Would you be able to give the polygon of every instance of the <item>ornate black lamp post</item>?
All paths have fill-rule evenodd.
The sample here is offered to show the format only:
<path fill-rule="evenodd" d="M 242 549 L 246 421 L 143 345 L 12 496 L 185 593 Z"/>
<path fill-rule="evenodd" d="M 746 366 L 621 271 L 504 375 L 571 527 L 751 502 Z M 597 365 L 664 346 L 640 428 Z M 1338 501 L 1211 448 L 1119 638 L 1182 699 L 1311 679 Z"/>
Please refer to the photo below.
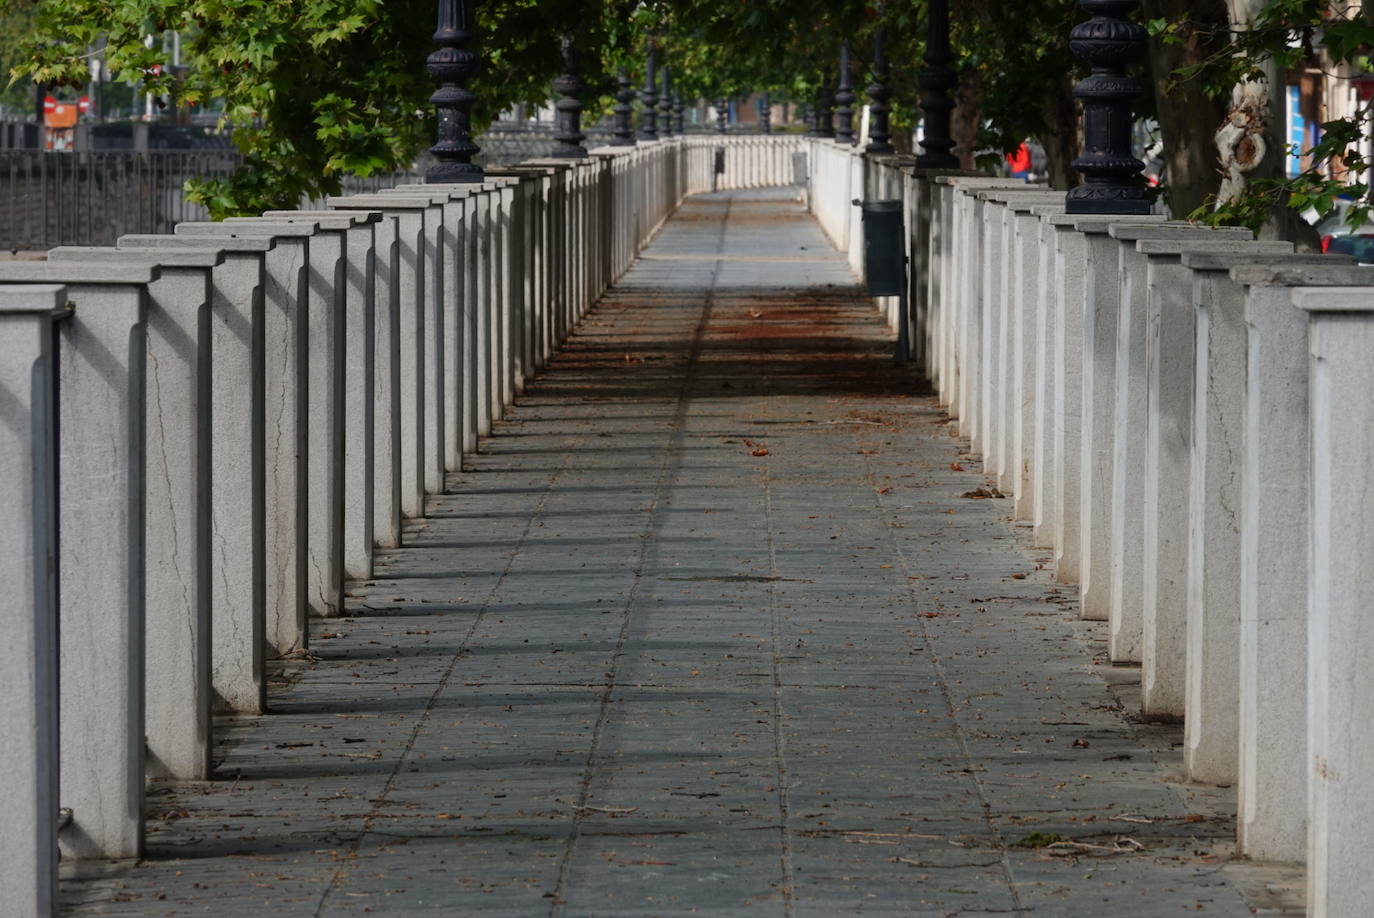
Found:
<path fill-rule="evenodd" d="M 614 108 L 614 137 L 610 142 L 610 146 L 635 146 L 636 142 L 632 124 L 632 103 L 635 97 L 635 92 L 632 88 L 627 69 L 622 67 L 617 73 L 618 91 L 616 95 L 617 102 Z"/>
<path fill-rule="evenodd" d="M 955 143 L 950 136 L 950 119 L 954 104 L 948 93 L 957 82 L 951 66 L 949 30 L 948 0 L 928 0 L 928 36 L 924 70 L 920 74 L 920 84 L 923 91 L 921 105 L 924 115 L 923 151 L 917 158 L 917 167 L 924 169 L 958 169 L 960 164 L 958 158 L 951 153 Z"/>
<path fill-rule="evenodd" d="M 670 74 L 670 68 L 665 66 L 662 70 L 661 77 L 661 86 L 659 97 L 660 130 L 663 137 L 670 137 L 674 135 L 672 119 L 672 108 Z"/>
<path fill-rule="evenodd" d="M 871 154 L 890 154 L 896 151 L 890 141 L 890 107 L 888 103 L 891 93 L 887 85 L 889 74 L 888 62 L 885 53 L 885 28 L 880 27 L 874 35 L 874 56 L 872 68 L 872 81 L 866 90 L 870 100 L 869 112 L 870 122 L 869 132 L 870 140 L 864 151 Z M 884 9 L 880 4 L 879 15 L 883 15 Z"/>
<path fill-rule="evenodd" d="M 816 105 L 816 136 L 830 138 L 835 136 L 833 117 L 833 96 L 829 87 L 828 75 L 823 78 L 821 87 L 818 91 Z"/>
<path fill-rule="evenodd" d="M 717 133 L 723 134 L 727 133 L 728 118 L 729 118 L 728 100 L 725 96 L 721 96 L 716 103 L 716 109 Z"/>
<path fill-rule="evenodd" d="M 759 122 L 761 132 L 765 134 L 771 133 L 771 101 L 768 93 L 764 93 L 760 98 L 759 105 Z"/>
<path fill-rule="evenodd" d="M 685 105 L 677 92 L 674 92 L 672 104 L 674 129 L 675 133 L 680 134 L 684 133 L 684 127 Z"/>
<path fill-rule="evenodd" d="M 438 111 L 438 142 L 430 148 L 437 161 L 426 173 L 425 182 L 438 184 L 482 182 L 484 178 L 483 169 L 471 161 L 480 148 L 472 142 L 470 135 L 470 113 L 475 96 L 464 84 L 478 69 L 478 55 L 465 47 L 472 36 L 467 29 L 466 8 L 462 0 L 439 0 L 437 26 L 433 39 L 441 47 L 427 57 L 426 70 L 441 85 L 431 98 Z"/>
<path fill-rule="evenodd" d="M 657 97 L 655 79 L 656 57 L 656 45 L 650 40 L 647 53 L 645 83 L 639 94 L 643 109 L 638 139 L 646 141 L 658 140 L 656 106 Z"/>
<path fill-rule="evenodd" d="M 854 114 L 853 103 L 858 99 L 853 90 L 851 78 L 851 54 L 850 43 L 847 38 L 841 45 L 839 70 L 839 80 L 835 97 L 835 138 L 838 143 L 853 145 L 855 141 L 854 130 Z"/>
<path fill-rule="evenodd" d="M 588 158 L 588 151 L 582 143 L 585 137 L 581 130 L 581 115 L 583 105 L 578 96 L 584 85 L 580 75 L 579 59 L 571 34 L 564 34 L 560 43 L 564 72 L 555 80 L 554 87 L 562 96 L 556 104 L 557 120 L 555 138 L 556 143 L 551 155 L 556 158 L 583 159 Z"/>
<path fill-rule="evenodd" d="M 1145 29 L 1125 18 L 1138 6 L 1138 0 L 1080 0 L 1080 6 L 1093 17 L 1072 29 L 1069 46 L 1077 56 L 1091 64 L 1091 74 L 1074 88 L 1074 96 L 1084 101 L 1084 153 L 1070 165 L 1084 175 L 1084 183 L 1068 192 L 1065 209 L 1070 213 L 1149 214 L 1152 208 L 1143 183 L 1135 180 L 1145 165 L 1132 154 L 1132 101 L 1142 93 L 1141 83 L 1126 75 L 1126 68 L 1140 56 L 1146 40 Z"/>

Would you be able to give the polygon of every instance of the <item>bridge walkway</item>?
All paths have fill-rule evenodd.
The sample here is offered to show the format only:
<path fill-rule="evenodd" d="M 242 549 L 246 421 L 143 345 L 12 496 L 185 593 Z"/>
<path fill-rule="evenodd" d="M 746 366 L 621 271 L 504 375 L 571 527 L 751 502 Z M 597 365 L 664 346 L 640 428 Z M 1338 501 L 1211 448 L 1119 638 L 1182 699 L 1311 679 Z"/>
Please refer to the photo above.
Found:
<path fill-rule="evenodd" d="M 1048 558 L 1007 522 L 1007 501 L 966 497 L 985 481 L 961 463 L 961 446 L 913 373 L 891 362 L 892 339 L 845 265 L 789 191 L 722 193 L 691 198 L 475 456 L 367 582 L 352 585 L 346 618 L 313 622 L 310 656 L 281 665 L 265 717 L 225 721 L 216 782 L 162 787 L 152 794 L 147 858 L 137 864 L 65 869 L 69 913 L 83 915 L 581 915 L 770 914 L 1249 915 L 1222 866 L 1235 834 L 1225 801 L 1190 795 L 1171 780 L 1170 730 L 1128 723 L 1121 710 L 1133 671 L 1106 667 L 1099 625 L 1079 621 L 1073 590 L 1052 583 Z"/>

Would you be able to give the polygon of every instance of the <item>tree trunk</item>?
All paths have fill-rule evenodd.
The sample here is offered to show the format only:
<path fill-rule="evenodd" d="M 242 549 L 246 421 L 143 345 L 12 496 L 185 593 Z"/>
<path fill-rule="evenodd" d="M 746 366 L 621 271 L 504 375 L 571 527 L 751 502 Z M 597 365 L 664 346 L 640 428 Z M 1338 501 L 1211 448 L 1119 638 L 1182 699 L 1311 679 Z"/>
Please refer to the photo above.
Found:
<path fill-rule="evenodd" d="M 1072 81 L 1066 81 L 1049 105 L 1047 113 L 1050 120 L 1050 128 L 1046 136 L 1038 138 L 1045 150 L 1049 175 L 1049 183 L 1054 189 L 1067 191 L 1080 183 L 1080 175 L 1070 167 L 1072 162 L 1078 156 L 1082 146 L 1080 117 L 1077 104 L 1072 96 Z"/>
<path fill-rule="evenodd" d="M 1235 200 L 1253 180 L 1281 178 L 1284 174 L 1286 149 L 1283 79 L 1276 62 L 1269 58 L 1262 63 L 1263 77 L 1235 85 L 1225 119 L 1215 134 L 1223 174 L 1218 203 Z M 1283 201 L 1273 206 L 1268 220 L 1259 233 L 1259 238 L 1292 241 L 1302 250 L 1315 250 L 1319 243 L 1316 231 Z M 1227 0 L 1232 28 L 1238 30 L 1248 29 L 1269 0 Z"/>
<path fill-rule="evenodd" d="M 1148 43 L 1148 61 L 1163 145 L 1164 174 L 1167 199 L 1173 217 L 1186 218 L 1220 190 L 1221 175 L 1215 135 L 1216 128 L 1227 118 L 1230 107 L 1226 99 L 1211 99 L 1195 84 L 1169 89 L 1176 70 L 1199 63 L 1226 45 L 1229 20 L 1226 0 L 1142 0 L 1142 18 L 1191 23 L 1182 34 L 1182 44 L 1167 44 L 1155 38 Z"/>
<path fill-rule="evenodd" d="M 955 143 L 954 153 L 960 159 L 960 168 L 969 171 L 977 169 L 975 160 L 978 147 L 978 133 L 981 122 L 981 75 L 977 70 L 966 72 L 956 88 L 954 100 L 956 104 L 951 115 L 951 136 Z"/>

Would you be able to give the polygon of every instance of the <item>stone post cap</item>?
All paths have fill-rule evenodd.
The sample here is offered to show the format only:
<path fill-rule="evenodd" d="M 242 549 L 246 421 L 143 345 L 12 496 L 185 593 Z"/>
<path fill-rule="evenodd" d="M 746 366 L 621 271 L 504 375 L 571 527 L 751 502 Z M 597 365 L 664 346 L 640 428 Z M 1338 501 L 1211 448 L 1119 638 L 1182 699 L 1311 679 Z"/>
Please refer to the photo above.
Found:
<path fill-rule="evenodd" d="M 259 219 L 255 222 L 229 223 L 228 221 L 220 222 L 204 222 L 182 223 L 176 225 L 175 233 L 180 236 L 256 236 L 307 237 L 315 234 L 317 228 L 313 225 Z"/>
<path fill-rule="evenodd" d="M 48 261 L 0 262 L 0 282 L 28 282 L 54 284 L 66 284 L 71 286 L 124 284 L 143 285 L 151 283 L 160 276 L 160 268 L 145 261 L 105 261 L 72 259 L 58 262 Z"/>
<path fill-rule="evenodd" d="M 1294 251 L 1294 245 L 1290 242 L 1225 239 L 1186 238 L 1170 239 L 1143 239 L 1136 242 L 1136 251 L 1148 256 L 1180 257 L 1186 251 L 1250 254 L 1254 256 L 1278 256 L 1291 255 Z"/>
<path fill-rule="evenodd" d="M 567 171 L 576 168 L 580 163 L 575 161 L 545 158 L 534 158 L 536 159 L 527 160 L 522 164 L 533 165 L 554 169 L 557 171 Z M 661 137 L 658 142 L 664 142 Z"/>
<path fill-rule="evenodd" d="M 328 211 L 312 216 L 270 217 L 236 217 L 228 218 L 223 222 L 234 227 L 259 225 L 260 226 L 292 225 L 308 227 L 317 232 L 340 232 L 350 230 L 353 226 L 352 215 L 338 214 Z"/>
<path fill-rule="evenodd" d="M 363 194 L 348 196 L 333 196 L 326 198 L 327 206 L 340 210 L 423 210 L 447 200 L 447 195 L 417 195 L 412 193 L 409 197 L 396 194 Z"/>
<path fill-rule="evenodd" d="M 1063 193 L 1027 184 L 1024 188 L 996 188 L 980 189 L 972 192 L 978 199 L 1000 203 L 1009 203 L 1013 201 L 1027 200 L 1032 201 L 1040 199 L 1047 200 L 1056 199 L 1063 203 Z"/>
<path fill-rule="evenodd" d="M 1052 197 L 1046 197 L 1039 195 L 1032 195 L 1014 194 L 1004 202 L 1009 209 L 1018 214 L 1024 214 L 1028 213 L 1037 216 L 1049 216 L 1063 212 L 1065 205 L 1062 195 L 1056 194 Z"/>
<path fill-rule="evenodd" d="M 1039 218 L 1046 219 L 1051 219 L 1056 216 L 1064 213 L 1066 205 L 1062 197 L 1058 200 L 1053 202 L 1032 203 L 1027 209 L 1029 213 Z"/>
<path fill-rule="evenodd" d="M 1291 294 L 1294 306 L 1302 310 L 1319 313 L 1374 313 L 1374 293 L 1364 287 L 1334 286 L 1313 286 L 1293 290 Z"/>
<path fill-rule="evenodd" d="M 216 247 L 190 248 L 175 247 L 161 250 L 153 248 L 133 248 L 64 246 L 50 250 L 48 256 L 50 261 L 113 260 L 137 261 L 165 267 L 213 267 L 224 263 L 224 250 Z"/>
<path fill-rule="evenodd" d="M 228 236 L 202 237 L 177 236 L 168 234 L 128 234 L 117 239 L 117 247 L 135 250 L 141 248 L 171 248 L 182 247 L 200 249 L 211 247 L 227 252 L 248 252 L 259 253 L 269 251 L 276 247 L 276 241 L 270 237 L 240 237 Z"/>
<path fill-rule="evenodd" d="M 1213 234 L 1212 238 L 1253 239 L 1253 234 L 1250 230 L 1240 227 L 1211 227 L 1180 222 L 1171 222 L 1153 225 L 1136 223 L 1132 221 L 1111 225 L 1108 230 L 1109 235 L 1119 240 L 1133 242 L 1145 239 L 1166 239 Z"/>
<path fill-rule="evenodd" d="M 1374 285 L 1374 267 L 1334 263 L 1330 265 L 1291 265 L 1280 262 L 1276 264 L 1249 264 L 1231 268 L 1231 279 L 1237 283 L 1249 286 L 1357 286 Z"/>
<path fill-rule="evenodd" d="M 486 170 L 487 176 L 522 176 L 537 175 L 548 176 L 554 174 L 558 171 L 549 166 L 522 163 L 499 168 Z M 599 153 L 599 155 L 629 156 L 633 154 L 633 148 L 607 148 L 613 152 Z"/>
<path fill-rule="evenodd" d="M 1030 184 L 1024 180 L 982 176 L 952 175 L 937 175 L 934 179 L 937 184 L 948 185 L 966 189 L 999 188 L 1029 188 Z"/>
<path fill-rule="evenodd" d="M 382 215 L 376 212 L 360 211 L 350 211 L 345 214 L 328 211 L 310 210 L 273 210 L 262 213 L 263 218 L 286 219 L 296 222 L 304 222 L 310 219 L 350 220 L 353 225 L 362 225 L 378 222 Z M 255 218 L 230 218 L 236 221 L 253 219 Z"/>
<path fill-rule="evenodd" d="M 20 285 L 0 285 L 0 315 L 9 314 L 50 314 L 65 307 L 67 303 L 67 291 L 65 286 L 54 284 L 24 284 Z"/>
<path fill-rule="evenodd" d="M 431 185 L 419 184 L 382 190 L 377 193 L 380 197 L 398 197 L 423 198 L 434 204 L 442 204 L 454 201 L 461 201 L 481 193 L 485 190 L 485 183 L 473 183 L 471 184 Z"/>
<path fill-rule="evenodd" d="M 1281 264 L 1286 266 L 1355 265 L 1355 258 L 1349 255 L 1326 255 L 1303 253 L 1277 256 L 1258 254 L 1249 250 L 1238 253 L 1227 253 L 1212 251 L 1201 251 L 1191 248 L 1181 254 L 1182 265 L 1196 271 L 1224 271 L 1229 272 L 1231 268 L 1246 265 L 1262 265 Z"/>
<path fill-rule="evenodd" d="M 1119 224 L 1126 224 L 1135 227 L 1153 227 L 1169 223 L 1169 218 L 1158 214 L 1140 214 L 1136 216 L 1118 213 L 1063 213 L 1050 217 L 1050 222 L 1058 227 L 1072 227 L 1078 231 L 1091 236 L 1100 235 L 1105 236 L 1109 228 Z"/>

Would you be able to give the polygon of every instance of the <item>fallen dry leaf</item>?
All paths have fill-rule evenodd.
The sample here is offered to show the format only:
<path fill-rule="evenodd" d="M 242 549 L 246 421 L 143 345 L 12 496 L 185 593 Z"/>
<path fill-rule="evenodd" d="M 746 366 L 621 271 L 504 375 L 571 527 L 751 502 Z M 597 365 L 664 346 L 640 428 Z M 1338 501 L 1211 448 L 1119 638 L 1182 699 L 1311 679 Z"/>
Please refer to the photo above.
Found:
<path fill-rule="evenodd" d="M 755 449 L 751 452 L 751 456 L 758 457 L 768 456 L 771 452 L 765 448 L 759 448 Z"/>

